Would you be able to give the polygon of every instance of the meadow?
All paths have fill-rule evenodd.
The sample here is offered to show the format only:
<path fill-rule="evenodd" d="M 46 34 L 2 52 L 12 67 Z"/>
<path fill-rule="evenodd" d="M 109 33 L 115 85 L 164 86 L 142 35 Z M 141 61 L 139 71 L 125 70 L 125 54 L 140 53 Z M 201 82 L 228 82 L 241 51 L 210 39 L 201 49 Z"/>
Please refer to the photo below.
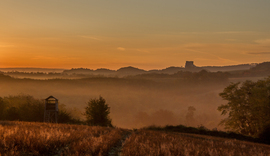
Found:
<path fill-rule="evenodd" d="M 132 155 L 133 156 L 151 155 L 152 156 L 266 156 L 270 155 L 270 146 L 268 145 L 247 142 L 230 139 L 219 138 L 193 134 L 189 134 L 172 132 L 166 132 L 156 131 L 141 129 L 134 133 L 126 140 L 122 149 L 122 154 L 126 156 Z"/>
<path fill-rule="evenodd" d="M 20 122 L 0 121 L 0 155 L 6 156 L 13 155 L 107 155 L 110 149 L 121 140 L 122 136 L 126 131 L 122 129 L 93 126 L 78 125 L 58 124 L 42 123 Z"/>
<path fill-rule="evenodd" d="M 30 122 L 8 121 L 0 121 L 0 155 L 6 156 L 13 155 L 72 155 L 76 156 L 83 155 L 95 156 L 96 155 L 104 156 L 109 155 L 113 156 L 117 155 L 126 156 L 140 156 L 144 155 L 159 156 L 232 156 L 265 156 L 270 155 L 270 145 L 256 143 L 231 139 L 215 137 L 203 135 L 174 132 L 159 131 L 144 129 L 134 130 L 132 131 L 127 129 L 80 125 L 56 124 L 48 123 Z"/>

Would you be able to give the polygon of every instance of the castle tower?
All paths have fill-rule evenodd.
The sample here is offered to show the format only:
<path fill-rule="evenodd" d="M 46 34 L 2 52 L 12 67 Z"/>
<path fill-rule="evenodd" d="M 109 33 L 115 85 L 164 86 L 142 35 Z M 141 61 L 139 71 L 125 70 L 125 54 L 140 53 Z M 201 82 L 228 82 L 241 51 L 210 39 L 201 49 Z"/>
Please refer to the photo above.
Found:
<path fill-rule="evenodd" d="M 193 61 L 186 61 L 185 68 L 187 69 L 191 69 L 197 67 L 195 66 Z"/>

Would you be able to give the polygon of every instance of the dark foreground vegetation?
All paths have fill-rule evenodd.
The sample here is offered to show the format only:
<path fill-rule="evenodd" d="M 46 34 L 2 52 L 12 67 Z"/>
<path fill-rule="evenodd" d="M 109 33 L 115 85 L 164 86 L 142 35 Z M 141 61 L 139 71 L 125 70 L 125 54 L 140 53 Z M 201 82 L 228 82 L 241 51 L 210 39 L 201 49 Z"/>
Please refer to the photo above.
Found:
<path fill-rule="evenodd" d="M 232 83 L 224 89 L 220 95 L 223 99 L 227 101 L 227 104 L 220 105 L 218 108 L 222 115 L 227 115 L 227 117 L 221 121 L 221 124 L 225 125 L 225 129 L 228 129 L 240 134 L 251 136 L 259 138 L 262 142 L 270 143 L 270 133 L 269 129 L 270 125 L 270 77 L 263 79 L 256 82 L 250 81 L 248 80 L 242 83 Z"/>
<path fill-rule="evenodd" d="M 10 96 L 12 95 L 5 97 L 0 97 L 0 120 L 19 121 L 39 122 L 43 122 L 44 120 L 44 101 L 39 99 L 35 99 L 33 96 L 21 94 L 20 95 Z M 58 122 L 61 123 L 72 123 L 80 124 L 84 123 L 79 119 L 73 117 L 70 111 L 66 109 L 65 105 L 61 104 L 59 106 L 58 118 Z"/>

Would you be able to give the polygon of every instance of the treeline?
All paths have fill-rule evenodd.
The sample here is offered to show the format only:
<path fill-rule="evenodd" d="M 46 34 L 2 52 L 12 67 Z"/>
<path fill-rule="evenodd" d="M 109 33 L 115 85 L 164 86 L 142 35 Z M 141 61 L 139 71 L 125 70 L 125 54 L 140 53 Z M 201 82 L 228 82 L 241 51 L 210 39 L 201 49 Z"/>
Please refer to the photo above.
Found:
<path fill-rule="evenodd" d="M 50 73 L 38 72 L 20 72 L 16 71 L 8 72 L 4 72 L 0 73 L 6 75 L 11 76 L 17 78 L 25 78 L 56 79 L 56 78 L 67 79 L 71 78 L 71 79 L 92 78 L 118 78 L 118 76 L 120 76 L 119 78 L 145 78 L 149 79 L 155 78 L 153 79 L 159 78 L 157 79 L 170 78 L 176 78 L 181 80 L 190 81 L 223 81 L 228 79 L 228 78 L 233 75 L 227 72 L 210 72 L 204 69 L 197 72 L 187 71 L 179 71 L 173 74 L 156 72 L 136 72 L 128 71 L 124 73 L 124 77 L 122 72 L 122 76 L 117 74 L 108 74 L 107 71 L 103 71 L 94 73 L 81 72 L 73 73 L 72 74 L 73 68 L 70 73 L 66 72 L 58 73 L 48 72 Z M 85 69 L 80 69 L 83 70 L 87 70 Z"/>
<path fill-rule="evenodd" d="M 236 76 L 242 77 L 246 77 L 245 76 L 247 77 L 260 76 L 270 76 L 270 62 L 264 62 L 262 63 L 261 63 L 250 69 L 251 70 L 244 71 L 241 73 Z"/>
<path fill-rule="evenodd" d="M 23 77 L 28 78 L 51 78 L 49 79 L 56 78 L 77 78 L 77 79 L 81 78 L 102 77 L 119 77 L 124 78 L 122 77 L 153 78 L 177 78 L 193 80 L 205 80 L 206 78 L 211 81 L 212 80 L 220 80 L 228 78 L 239 77 L 250 77 L 265 76 L 269 76 L 270 68 L 270 62 L 264 62 L 259 64 L 249 69 L 246 68 L 252 65 L 244 65 L 230 66 L 218 67 L 214 67 L 209 66 L 205 67 L 198 67 L 191 69 L 187 69 L 179 67 L 170 67 L 165 69 L 159 70 L 151 70 L 147 71 L 142 69 L 131 67 L 124 67 L 117 70 L 113 70 L 102 68 L 95 70 L 84 68 L 73 68 L 69 70 L 65 70 L 62 72 L 24 72 L 14 71 L 0 72 L 0 73 L 14 77 L 23 78 Z M 216 70 L 218 72 L 212 72 Z"/>
<path fill-rule="evenodd" d="M 19 121 L 39 122 L 43 122 L 44 120 L 44 101 L 39 99 L 35 99 L 35 98 L 29 95 L 25 95 L 20 95 L 11 96 L 4 97 L 0 97 L 0 120 Z M 71 112 L 68 112 L 65 106 L 60 104 L 59 106 L 58 119 L 58 123 L 67 123 L 82 124 L 83 122 L 79 119 L 72 116 Z"/>
<path fill-rule="evenodd" d="M 202 70 L 198 72 L 184 71 L 180 71 L 174 74 L 160 74 L 156 73 L 144 74 L 133 76 L 128 77 L 130 78 L 165 78 L 174 78 L 180 80 L 178 81 L 191 82 L 222 82 L 227 81 L 231 74 L 227 72 L 209 72 L 205 70 Z"/>
<path fill-rule="evenodd" d="M 50 73 L 42 72 L 20 72 L 16 71 L 8 72 L 1 72 L 0 70 L 0 74 L 3 75 L 5 75 L 10 76 L 14 78 L 27 79 L 79 79 L 84 78 L 101 77 L 105 77 L 104 75 L 82 74 L 69 74 L 65 73 L 49 72 Z"/>
<path fill-rule="evenodd" d="M 43 72 L 23 72 L 15 71 L 11 71 L 9 72 L 2 72 L 2 74 L 3 74 L 17 78 L 26 78 L 41 79 L 45 79 L 62 78 L 68 78 L 71 77 L 66 74 L 54 72 L 47 72 L 49 73 Z"/>

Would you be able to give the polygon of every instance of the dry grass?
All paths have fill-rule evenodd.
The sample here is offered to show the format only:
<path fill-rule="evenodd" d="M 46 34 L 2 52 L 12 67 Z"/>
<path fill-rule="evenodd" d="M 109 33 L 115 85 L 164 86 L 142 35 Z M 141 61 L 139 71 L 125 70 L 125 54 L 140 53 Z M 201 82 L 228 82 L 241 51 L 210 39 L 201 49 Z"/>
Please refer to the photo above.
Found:
<path fill-rule="evenodd" d="M 169 133 L 146 130 L 139 130 L 138 132 L 134 133 L 126 140 L 124 145 L 122 149 L 122 155 L 131 156 L 151 155 L 152 156 L 218 156 L 265 156 L 270 155 L 270 146 L 262 144 L 251 143 L 242 141 L 238 141 L 229 139 L 221 139 L 213 137 L 202 136 L 196 135 L 190 135 L 178 133 L 168 132 Z"/>
<path fill-rule="evenodd" d="M 0 121 L 0 156 L 11 155 L 92 155 L 107 155 L 110 150 L 113 147 L 117 145 L 123 136 L 127 135 L 127 130 L 102 127 L 94 127 L 79 125 L 54 124 L 42 123 L 16 122 Z M 178 156 L 176 155 L 185 156 L 238 156 L 257 156 L 263 156 L 270 155 L 270 146 L 266 145 L 228 139 L 189 134 L 145 130 L 143 129 L 131 134 L 124 143 L 121 154 L 125 156 L 140 156 L 144 155 L 159 156 Z"/>
<path fill-rule="evenodd" d="M 106 155 L 109 149 L 115 145 L 121 138 L 125 130 L 119 129 L 100 127 L 94 127 L 79 125 L 54 124 L 42 123 L 18 122 L 14 122 L 0 121 L 0 155 Z"/>

